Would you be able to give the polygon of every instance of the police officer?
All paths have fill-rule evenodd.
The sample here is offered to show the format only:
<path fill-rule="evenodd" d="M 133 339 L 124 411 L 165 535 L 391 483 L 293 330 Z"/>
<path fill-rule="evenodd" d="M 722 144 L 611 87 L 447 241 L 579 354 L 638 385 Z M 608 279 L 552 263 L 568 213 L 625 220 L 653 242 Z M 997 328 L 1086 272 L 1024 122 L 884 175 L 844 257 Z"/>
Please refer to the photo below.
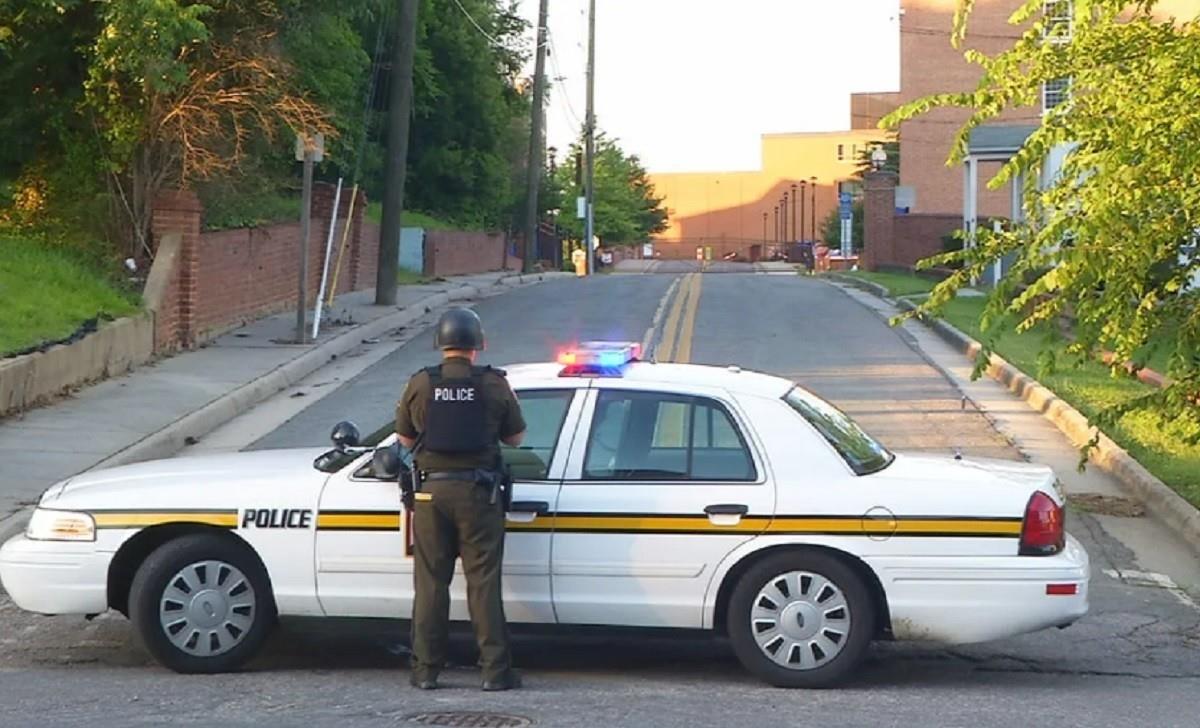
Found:
<path fill-rule="evenodd" d="M 402 445 L 414 450 L 420 477 L 419 491 L 413 495 L 414 571 L 415 598 L 412 627 L 412 685 L 421 689 L 436 689 L 438 673 L 445 663 L 449 620 L 449 589 L 456 558 L 461 557 L 467 584 L 469 609 L 480 653 L 484 690 L 504 690 L 519 687 L 519 679 L 512 669 L 507 628 L 501 594 L 501 575 L 505 522 L 503 498 L 497 496 L 500 463 L 499 442 L 519 447 L 526 427 L 517 398 L 500 370 L 475 365 L 476 354 L 484 348 L 485 341 L 480 318 L 470 309 L 457 308 L 446 312 L 438 323 L 434 345 L 443 352 L 442 364 L 420 371 L 411 378 L 396 408 L 396 429 Z"/>

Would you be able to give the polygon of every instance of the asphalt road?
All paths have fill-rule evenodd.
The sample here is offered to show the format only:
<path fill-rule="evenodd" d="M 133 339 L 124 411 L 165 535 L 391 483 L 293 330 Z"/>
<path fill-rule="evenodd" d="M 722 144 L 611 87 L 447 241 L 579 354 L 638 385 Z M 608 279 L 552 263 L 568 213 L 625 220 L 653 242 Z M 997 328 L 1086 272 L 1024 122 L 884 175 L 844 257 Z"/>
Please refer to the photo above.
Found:
<path fill-rule="evenodd" d="M 879 644 L 858 676 L 844 689 L 814 692 L 766 688 L 743 672 L 724 643 L 704 638 L 569 635 L 519 636 L 515 655 L 528 687 L 513 693 L 486 696 L 476 691 L 477 673 L 466 666 L 445 675 L 449 689 L 422 694 L 406 686 L 402 625 L 292 623 L 280 631 L 247 673 L 185 678 L 156 667 L 133 642 L 124 619 L 105 615 L 93 621 L 23 615 L 0 595 L 0 725 L 137 725 L 173 722 L 207 725 L 402 725 L 415 713 L 430 711 L 490 711 L 529 718 L 538 726 L 947 725 L 1196 726 L 1200 721 L 1200 612 L 1170 591 L 1116 581 L 1103 571 L 1138 569 L 1134 554 L 1086 514 L 1072 513 L 1068 524 L 1093 558 L 1092 612 L 1070 628 L 955 649 L 909 644 Z M 980 414 L 961 406 L 960 394 L 940 372 L 897 331 L 832 287 L 798 276 L 748 275 L 738 264 L 712 264 L 709 274 L 688 283 L 694 264 L 660 265 L 659 274 L 558 281 L 478 302 L 490 336 L 486 360 L 496 364 L 545 359 L 565 343 L 590 337 L 641 340 L 672 281 L 697 287 L 687 357 L 696 363 L 735 364 L 792 377 L 841 405 L 893 447 L 1016 458 L 1020 455 Z M 407 375 L 434 359 L 427 331 L 251 444 L 252 448 L 325 444 L 332 423 L 348 417 L 368 428 L 387 421 Z M 457 645 L 459 663 L 474 663 L 468 639 Z M 681 309 L 678 326 L 686 326 L 688 312 Z"/>

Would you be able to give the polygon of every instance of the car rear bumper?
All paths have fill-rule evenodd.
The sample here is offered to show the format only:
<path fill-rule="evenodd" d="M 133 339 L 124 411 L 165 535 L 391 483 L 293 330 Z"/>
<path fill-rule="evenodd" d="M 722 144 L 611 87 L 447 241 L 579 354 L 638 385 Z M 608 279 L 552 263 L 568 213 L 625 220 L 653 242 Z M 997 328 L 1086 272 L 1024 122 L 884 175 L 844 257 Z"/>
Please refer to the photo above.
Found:
<path fill-rule="evenodd" d="M 1087 614 L 1090 567 L 1087 553 L 1075 539 L 1068 536 L 1066 548 L 1055 556 L 1025 557 L 971 558 L 969 567 L 963 565 L 964 558 L 923 558 L 917 563 L 888 559 L 872 565 L 880 576 L 887 598 L 894 638 L 902 640 L 923 640 L 948 643 L 982 642 L 1070 624 Z M 1052 594 L 1047 591 L 1074 592 Z"/>
<path fill-rule="evenodd" d="M 74 543 L 31 540 L 19 535 L 12 538 L 0 548 L 0 583 L 16 605 L 25 610 L 48 615 L 73 614 L 95 614 L 107 611 L 107 572 L 113 554 L 95 551 L 95 543 Z"/>

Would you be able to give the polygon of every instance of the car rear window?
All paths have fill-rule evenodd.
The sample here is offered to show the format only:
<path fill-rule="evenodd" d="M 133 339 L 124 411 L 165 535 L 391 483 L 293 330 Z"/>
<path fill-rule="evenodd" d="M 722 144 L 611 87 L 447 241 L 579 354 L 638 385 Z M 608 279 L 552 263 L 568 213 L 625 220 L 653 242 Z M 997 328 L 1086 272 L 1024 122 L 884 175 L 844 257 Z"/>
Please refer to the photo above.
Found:
<path fill-rule="evenodd" d="M 829 403 L 799 387 L 794 387 L 783 400 L 820 433 L 835 449 L 856 474 L 865 475 L 884 469 L 894 460 L 894 455 L 859 427 L 852 419 Z"/>

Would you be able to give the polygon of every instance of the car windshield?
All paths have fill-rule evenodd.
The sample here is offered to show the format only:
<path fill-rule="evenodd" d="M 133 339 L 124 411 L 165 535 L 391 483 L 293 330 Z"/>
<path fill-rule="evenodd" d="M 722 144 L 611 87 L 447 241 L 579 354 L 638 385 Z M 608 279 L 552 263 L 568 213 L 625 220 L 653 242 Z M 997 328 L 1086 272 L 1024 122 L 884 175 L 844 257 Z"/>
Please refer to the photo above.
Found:
<path fill-rule="evenodd" d="M 894 455 L 859 427 L 852 419 L 832 405 L 800 387 L 794 387 L 783 399 L 789 405 L 821 434 L 837 451 L 858 476 L 873 473 L 888 467 L 894 459 Z"/>

